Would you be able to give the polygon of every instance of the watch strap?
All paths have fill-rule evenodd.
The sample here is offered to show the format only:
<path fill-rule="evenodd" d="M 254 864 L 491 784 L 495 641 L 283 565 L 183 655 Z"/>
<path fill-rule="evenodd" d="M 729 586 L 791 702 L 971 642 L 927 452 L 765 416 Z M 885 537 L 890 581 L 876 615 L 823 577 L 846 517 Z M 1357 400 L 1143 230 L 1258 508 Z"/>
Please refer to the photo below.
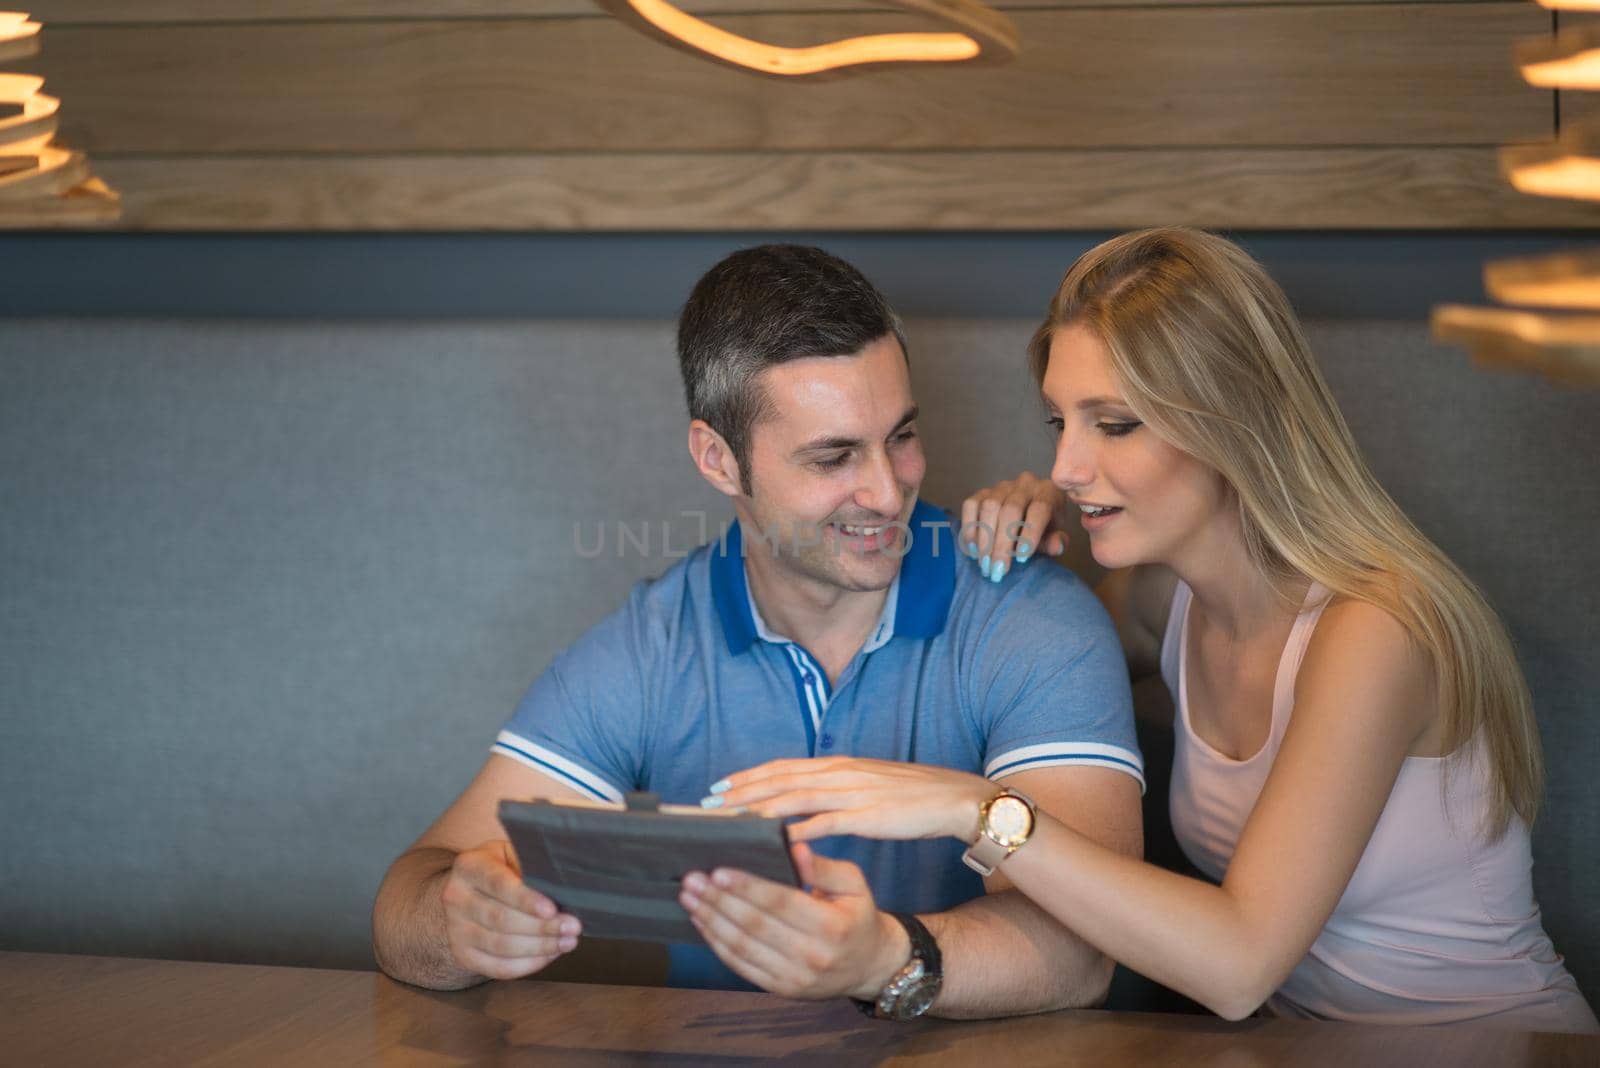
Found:
<path fill-rule="evenodd" d="M 992 875 L 999 864 L 1013 851 L 981 831 L 978 838 L 962 855 L 962 860 L 967 866 L 985 877 Z"/>
<path fill-rule="evenodd" d="M 935 937 L 913 913 L 889 913 L 907 932 L 911 949 L 908 964 L 896 973 L 875 1000 L 851 999 L 854 1005 L 865 1015 L 875 1018 L 900 1018 L 894 1013 L 894 1003 L 902 993 L 902 977 L 911 966 L 920 962 L 919 985 L 942 983 L 942 956 Z"/>
<path fill-rule="evenodd" d="M 936 940 L 932 934 L 916 915 L 907 913 L 890 913 L 893 917 L 901 923 L 910 938 L 912 957 L 924 961 L 925 974 L 942 976 L 942 956 Z"/>

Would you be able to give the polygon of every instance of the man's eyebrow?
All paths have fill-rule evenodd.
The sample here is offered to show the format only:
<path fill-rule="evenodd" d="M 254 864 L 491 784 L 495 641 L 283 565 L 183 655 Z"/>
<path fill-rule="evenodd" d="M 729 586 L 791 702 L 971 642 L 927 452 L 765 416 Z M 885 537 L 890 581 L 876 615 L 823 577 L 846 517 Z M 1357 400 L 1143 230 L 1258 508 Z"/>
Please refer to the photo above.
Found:
<path fill-rule="evenodd" d="M 811 452 L 815 452 L 859 447 L 862 443 L 860 439 L 840 437 L 825 437 L 812 440 L 801 445 L 793 451 L 797 454 Z"/>
<path fill-rule="evenodd" d="M 861 439 L 842 437 L 822 437 L 806 442 L 794 450 L 795 454 L 855 448 L 860 447 L 863 443 Z M 916 420 L 919 415 L 919 407 L 913 404 L 902 416 L 890 432 L 891 436 Z"/>

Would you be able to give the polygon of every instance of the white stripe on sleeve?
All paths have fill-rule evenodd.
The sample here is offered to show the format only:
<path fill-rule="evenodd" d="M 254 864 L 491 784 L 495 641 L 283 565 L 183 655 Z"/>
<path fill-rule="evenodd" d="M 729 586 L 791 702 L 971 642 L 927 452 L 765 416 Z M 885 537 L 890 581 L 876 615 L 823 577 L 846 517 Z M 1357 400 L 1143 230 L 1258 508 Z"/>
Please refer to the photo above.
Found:
<path fill-rule="evenodd" d="M 575 763 L 512 732 L 502 730 L 492 747 L 492 751 L 516 760 L 596 800 L 618 803 L 623 802 L 623 792 L 603 779 Z"/>
<path fill-rule="evenodd" d="M 985 766 L 984 776 L 997 780 L 1017 772 L 1039 768 L 1080 765 L 1105 767 L 1125 772 L 1138 780 L 1142 794 L 1146 787 L 1142 760 L 1137 753 L 1119 746 L 1087 742 L 1052 742 L 1011 749 L 992 758 Z"/>

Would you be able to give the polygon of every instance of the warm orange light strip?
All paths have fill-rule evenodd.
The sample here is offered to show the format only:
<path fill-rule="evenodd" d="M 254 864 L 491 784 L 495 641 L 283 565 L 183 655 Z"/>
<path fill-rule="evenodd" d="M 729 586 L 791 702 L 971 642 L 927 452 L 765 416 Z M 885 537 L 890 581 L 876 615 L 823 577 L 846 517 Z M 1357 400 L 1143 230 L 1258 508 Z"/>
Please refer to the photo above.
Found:
<path fill-rule="evenodd" d="M 0 11 L 0 44 L 8 45 L 18 42 L 31 40 L 35 45 L 41 30 L 41 24 L 31 21 L 31 16 L 27 13 L 8 11 Z"/>
<path fill-rule="evenodd" d="M 600 6 L 634 29 L 708 60 L 765 75 L 792 78 L 823 75 L 852 68 L 880 67 L 888 64 L 991 63 L 1013 59 L 1020 46 L 1013 23 L 980 0 L 888 0 L 889 4 L 940 20 L 950 26 L 950 32 L 903 32 L 849 37 L 810 47 L 783 47 L 754 40 L 713 25 L 678 8 L 668 0 L 594 0 Z"/>
<path fill-rule="evenodd" d="M 1571 199 L 1600 200 L 1600 159 L 1559 154 L 1547 158 L 1515 163 L 1506 168 L 1507 176 L 1515 188 L 1527 194 Z"/>
<path fill-rule="evenodd" d="M 1560 31 L 1554 35 L 1525 40 L 1517 44 L 1515 56 L 1524 78 L 1529 84 L 1543 88 L 1600 89 L 1600 27 L 1584 26 Z"/>
<path fill-rule="evenodd" d="M 83 154 L 52 146 L 45 146 L 34 156 L 13 158 L 32 160 L 33 164 L 0 174 L 0 202 L 29 197 L 59 195 L 90 177 Z"/>
<path fill-rule="evenodd" d="M 1600 130 L 1593 129 L 1589 124 L 1575 123 L 1564 129 L 1556 143 L 1510 146 L 1500 149 L 1499 156 L 1502 173 L 1517 190 L 1528 194 L 1563 198 L 1600 201 Z"/>
<path fill-rule="evenodd" d="M 1554 10 L 1593 11 L 1600 11 L 1600 0 L 1538 0 L 1539 4 L 1547 9 Z"/>
<path fill-rule="evenodd" d="M 663 32 L 724 61 L 765 73 L 792 76 L 814 74 L 843 67 L 895 62 L 952 62 L 972 59 L 980 54 L 983 48 L 972 37 L 961 33 L 898 33 L 849 38 L 807 48 L 789 48 L 760 43 L 719 28 L 682 11 L 663 0 L 627 0 L 640 16 Z"/>
<path fill-rule="evenodd" d="M 32 57 L 38 54 L 40 49 L 39 23 L 17 22 L 11 12 L 0 12 L 0 62 L 7 63 Z"/>
<path fill-rule="evenodd" d="M 60 105 L 59 100 L 42 93 L 43 79 L 37 76 L 12 73 L 0 73 L 0 103 L 21 105 L 21 114 L 0 119 L 0 156 L 35 155 L 52 140 L 57 127 L 56 116 Z"/>
<path fill-rule="evenodd" d="M 1600 310 L 1600 252 L 1565 253 L 1540 257 L 1491 261 L 1484 268 L 1484 285 L 1491 298 L 1506 304 Z"/>
<path fill-rule="evenodd" d="M 1600 384 L 1600 315 L 1554 316 L 1511 310 L 1447 305 L 1434 308 L 1431 326 L 1436 339 L 1466 345 L 1478 364 L 1533 371 L 1555 380 L 1578 384 Z"/>

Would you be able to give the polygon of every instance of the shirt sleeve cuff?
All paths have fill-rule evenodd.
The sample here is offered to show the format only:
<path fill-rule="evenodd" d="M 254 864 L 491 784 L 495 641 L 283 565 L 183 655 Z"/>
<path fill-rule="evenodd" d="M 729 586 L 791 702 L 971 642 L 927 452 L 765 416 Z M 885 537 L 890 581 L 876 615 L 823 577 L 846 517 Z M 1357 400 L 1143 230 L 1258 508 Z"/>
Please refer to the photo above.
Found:
<path fill-rule="evenodd" d="M 492 752 L 508 757 L 536 770 L 594 800 L 618 803 L 623 802 L 623 792 L 593 772 L 549 749 L 538 745 L 508 730 L 502 730 L 491 748 Z"/>
<path fill-rule="evenodd" d="M 1077 765 L 1103 767 L 1124 772 L 1138 780 L 1142 796 L 1146 788 L 1142 759 L 1137 752 L 1118 746 L 1101 743 L 1074 742 L 1053 742 L 1032 745 L 1006 750 L 988 761 L 983 772 L 986 778 L 997 780 L 1018 772 L 1044 768 Z"/>

